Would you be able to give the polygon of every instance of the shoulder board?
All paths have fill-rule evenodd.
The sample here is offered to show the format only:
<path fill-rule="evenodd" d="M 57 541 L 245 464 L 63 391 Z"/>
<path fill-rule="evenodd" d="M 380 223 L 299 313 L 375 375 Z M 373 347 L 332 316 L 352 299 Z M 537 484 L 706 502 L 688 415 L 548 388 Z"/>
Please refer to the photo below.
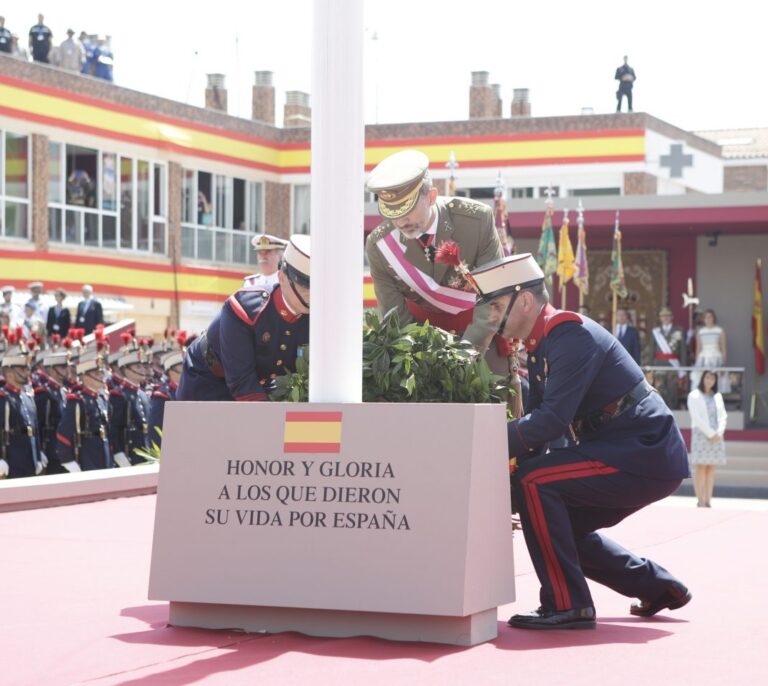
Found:
<path fill-rule="evenodd" d="M 155 398 L 161 398 L 166 400 L 170 400 L 170 396 L 166 393 L 160 390 L 157 390 L 153 392 L 152 397 Z"/>
<path fill-rule="evenodd" d="M 471 217 L 480 217 L 491 212 L 490 208 L 484 204 L 474 200 L 454 197 L 449 199 L 446 206 L 451 215 L 459 215 Z"/>
<path fill-rule="evenodd" d="M 374 229 L 369 235 L 368 239 L 371 243 L 375 243 L 382 239 L 386 235 L 394 230 L 395 226 L 391 222 L 387 220 Z"/>
<path fill-rule="evenodd" d="M 79 395 L 75 393 L 68 393 L 66 397 L 67 400 L 79 400 L 81 399 Z"/>
<path fill-rule="evenodd" d="M 269 301 L 270 295 L 268 291 L 260 288 L 250 288 L 238 290 L 227 299 L 226 304 L 238 318 L 247 324 L 252 326 L 257 320 Z"/>
<path fill-rule="evenodd" d="M 115 388 L 111 388 L 113 389 L 110 389 L 109 394 L 111 396 L 117 396 L 124 397 L 124 393 L 119 389 Z"/>
<path fill-rule="evenodd" d="M 44 386 L 38 386 L 34 387 L 34 392 L 37 396 L 37 394 L 46 393 L 48 389 Z"/>
<path fill-rule="evenodd" d="M 544 333 L 545 337 L 555 327 L 566 322 L 575 322 L 580 324 L 583 323 L 581 316 L 576 313 L 567 311 L 557 311 L 546 320 Z"/>

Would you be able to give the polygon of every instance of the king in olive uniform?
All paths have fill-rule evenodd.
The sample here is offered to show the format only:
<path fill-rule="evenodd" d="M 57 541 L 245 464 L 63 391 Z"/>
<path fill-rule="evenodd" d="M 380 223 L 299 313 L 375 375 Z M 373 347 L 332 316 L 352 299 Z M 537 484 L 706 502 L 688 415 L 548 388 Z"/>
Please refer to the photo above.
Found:
<path fill-rule="evenodd" d="M 504 257 L 495 226 L 493 212 L 490 207 L 471 199 L 440 197 L 431 180 L 427 155 L 415 150 L 404 150 L 389 156 L 373 169 L 367 183 L 368 190 L 377 194 L 379 211 L 384 220 L 368 237 L 365 249 L 381 316 L 395 309 L 401 324 L 429 321 L 433 325 L 463 336 L 482 351 L 487 349 L 494 335 L 487 324 L 488 309 L 484 303 L 475 307 L 473 297 L 464 290 L 464 282 L 454 266 L 435 261 L 435 254 L 442 244 L 453 242 L 459 247 L 461 259 L 470 270 Z M 494 345 L 487 359 L 495 371 L 506 372 L 506 351 L 497 356 Z"/>

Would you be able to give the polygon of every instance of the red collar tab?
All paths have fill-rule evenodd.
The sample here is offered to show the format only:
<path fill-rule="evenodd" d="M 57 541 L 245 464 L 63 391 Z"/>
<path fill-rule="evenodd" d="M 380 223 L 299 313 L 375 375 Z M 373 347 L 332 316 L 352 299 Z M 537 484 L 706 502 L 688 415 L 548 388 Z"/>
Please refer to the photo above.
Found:
<path fill-rule="evenodd" d="M 7 381 L 6 382 L 3 388 L 5 388 L 12 392 L 16 394 L 20 394 L 22 389 L 18 387 L 11 383 Z"/>
<path fill-rule="evenodd" d="M 279 287 L 273 291 L 272 296 L 276 310 L 285 321 L 292 323 L 298 320 L 301 316 L 300 314 L 294 315 L 287 306 L 282 295 L 282 289 Z"/>
<path fill-rule="evenodd" d="M 528 337 L 523 341 L 527 352 L 532 352 L 539 345 L 545 334 L 545 328 L 547 323 L 547 319 L 557 312 L 551 304 L 547 303 L 541 310 Z"/>

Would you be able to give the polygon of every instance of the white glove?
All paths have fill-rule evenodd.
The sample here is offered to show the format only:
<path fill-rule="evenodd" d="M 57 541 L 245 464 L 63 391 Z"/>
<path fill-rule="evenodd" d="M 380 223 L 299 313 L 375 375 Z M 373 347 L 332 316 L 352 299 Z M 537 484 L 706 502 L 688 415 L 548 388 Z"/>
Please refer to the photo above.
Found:
<path fill-rule="evenodd" d="M 9 474 L 9 466 L 6 460 L 0 458 L 0 479 L 7 478 Z"/>
<path fill-rule="evenodd" d="M 41 451 L 41 459 L 42 467 L 45 468 L 49 465 L 49 461 L 45 453 Z"/>
<path fill-rule="evenodd" d="M 44 466 L 42 462 L 36 462 L 35 465 L 35 475 L 40 475 L 44 469 Z"/>
<path fill-rule="evenodd" d="M 114 460 L 118 467 L 130 467 L 131 464 L 124 452 L 120 451 L 120 452 L 114 454 L 113 456 Z"/>
<path fill-rule="evenodd" d="M 67 462 L 61 464 L 68 472 L 73 473 L 77 473 L 82 471 L 78 463 L 74 460 Z"/>

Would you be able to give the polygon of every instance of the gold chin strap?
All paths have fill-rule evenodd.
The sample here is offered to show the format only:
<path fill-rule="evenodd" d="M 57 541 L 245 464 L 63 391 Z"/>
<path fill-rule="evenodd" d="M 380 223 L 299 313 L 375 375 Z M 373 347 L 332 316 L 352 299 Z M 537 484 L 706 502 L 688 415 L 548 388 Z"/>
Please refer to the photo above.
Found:
<path fill-rule="evenodd" d="M 423 181 L 415 186 L 415 188 L 397 201 L 396 209 L 390 209 L 387 203 L 396 197 L 395 193 L 388 191 L 382 191 L 378 193 L 379 201 L 379 208 L 382 215 L 389 219 L 401 217 L 408 213 L 416 203 L 420 190 L 423 185 Z"/>

